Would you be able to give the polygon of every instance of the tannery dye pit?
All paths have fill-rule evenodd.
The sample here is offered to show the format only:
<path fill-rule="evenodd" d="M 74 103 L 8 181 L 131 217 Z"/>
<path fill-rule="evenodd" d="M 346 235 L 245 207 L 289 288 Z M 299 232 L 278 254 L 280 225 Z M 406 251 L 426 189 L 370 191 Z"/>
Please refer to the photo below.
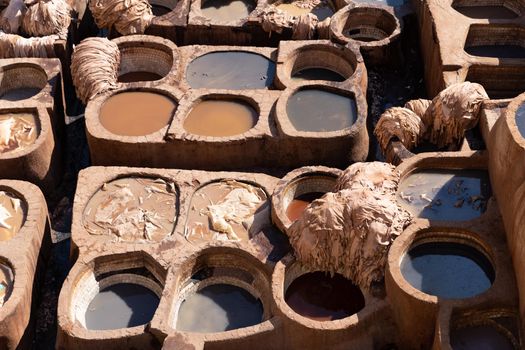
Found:
<path fill-rule="evenodd" d="M 5 241 L 14 237 L 18 232 L 24 223 L 26 212 L 26 205 L 22 200 L 15 195 L 4 190 L 0 190 L 0 241 Z"/>
<path fill-rule="evenodd" d="M 90 303 L 85 315 L 86 323 L 86 328 L 90 330 L 108 330 L 133 327 L 145 324 L 151 321 L 159 303 L 159 297 L 149 289 L 140 285 L 129 283 L 119 283 L 107 287 L 101 290 Z"/>
<path fill-rule="evenodd" d="M 480 326 L 465 327 L 458 329 L 452 331 L 450 335 L 451 341 L 450 341 L 452 349 L 457 350 L 514 350 L 516 349 L 508 337 L 494 327 L 487 325 L 478 325 Z"/>
<path fill-rule="evenodd" d="M 404 277 L 413 287 L 425 293 L 443 298 L 469 298 L 484 292 L 491 287 L 495 277 L 495 273 L 491 263 L 485 255 L 474 248 L 467 245 L 447 242 L 422 243 L 409 250 L 401 262 L 401 270 Z"/>
<path fill-rule="evenodd" d="M 186 297 L 182 302 L 178 311 L 178 316 L 176 328 L 181 331 L 190 332 L 209 333 L 226 331 L 256 325 L 263 321 L 263 307 L 261 301 L 257 299 L 244 289 L 233 285 L 225 284 L 212 284 L 200 289 Z"/>
<path fill-rule="evenodd" d="M 171 99 L 161 94 L 149 92 L 137 92 L 123 92 L 112 96 L 104 102 L 100 110 L 100 123 L 109 131 L 117 135 L 130 136 L 142 136 L 151 134 L 167 126 L 172 118 L 176 108 L 176 103 Z"/>
<path fill-rule="evenodd" d="M 39 124 L 35 115 L 30 113 L 14 113 L 4 114 L 0 113 L 0 154 L 16 150 L 22 150 L 34 144 L 39 134 Z"/>
<path fill-rule="evenodd" d="M 205 54 L 193 60 L 187 67 L 186 78 L 189 84 L 193 88 L 224 89 L 238 90 L 245 89 L 262 89 L 272 85 L 275 73 L 275 63 L 269 59 L 261 55 L 255 53 L 239 51 L 224 52 L 220 51 Z"/>
<path fill-rule="evenodd" d="M 324 80 L 337 82 L 341 82 L 347 80 L 343 76 L 338 73 L 328 69 L 322 68 L 307 68 L 298 71 L 293 74 L 292 79 L 297 81 L 320 80 Z"/>
<path fill-rule="evenodd" d="M 40 93 L 41 89 L 39 88 L 32 88 L 29 87 L 25 88 L 21 88 L 11 89 L 7 91 L 2 94 L 0 94 L 0 102 L 1 100 L 12 101 L 19 101 L 27 99 L 29 99 Z"/>
<path fill-rule="evenodd" d="M 243 133 L 254 127 L 257 121 L 257 113 L 253 107 L 245 102 L 237 100 L 207 100 L 199 102 L 195 105 L 186 118 L 184 122 L 184 129 L 192 134 L 205 136 L 220 137 L 235 136 Z"/>
<path fill-rule="evenodd" d="M 154 81 L 158 80 L 162 78 L 163 77 L 153 72 L 137 71 L 135 72 L 130 72 L 123 74 L 118 77 L 118 81 L 122 83 L 127 83 L 145 81 Z"/>
<path fill-rule="evenodd" d="M 230 22 L 244 19 L 255 9 L 256 5 L 255 1 L 251 0 L 202 0 L 203 2 L 201 8 L 202 14 L 213 22 Z"/>
<path fill-rule="evenodd" d="M 286 213 L 288 217 L 291 221 L 295 221 L 299 218 L 306 207 L 313 201 L 323 196 L 325 194 L 321 192 L 311 192 L 309 193 L 305 193 L 298 196 L 293 199 L 288 205 L 286 209 Z"/>
<path fill-rule="evenodd" d="M 318 4 L 306 1 L 295 1 L 291 2 L 285 1 L 278 1 L 273 4 L 278 9 L 284 11 L 290 15 L 298 17 L 306 14 L 311 13 L 316 16 L 319 21 L 322 21 L 326 19 L 331 17 L 335 12 L 335 6 L 329 1 L 319 1 Z"/>

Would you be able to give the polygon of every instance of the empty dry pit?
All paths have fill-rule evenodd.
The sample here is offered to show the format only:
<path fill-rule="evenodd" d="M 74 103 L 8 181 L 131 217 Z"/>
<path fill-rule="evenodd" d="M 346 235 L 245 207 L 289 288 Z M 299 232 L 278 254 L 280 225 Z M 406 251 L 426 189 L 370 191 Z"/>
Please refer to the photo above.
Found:
<path fill-rule="evenodd" d="M 496 66 L 474 65 L 469 68 L 465 81 L 475 82 L 481 84 L 485 89 L 488 95 L 492 99 L 502 99 L 513 98 L 525 91 L 525 71 L 524 67 L 518 66 Z"/>
<path fill-rule="evenodd" d="M 174 310 L 174 328 L 182 332 L 213 333 L 234 330 L 257 325 L 270 318 L 270 308 L 271 298 L 269 280 L 260 263 L 246 253 L 232 249 L 211 249 L 204 252 L 185 267 L 180 279 L 181 283 L 178 289 L 178 295 L 175 301 Z"/>
<path fill-rule="evenodd" d="M 25 112 L 14 112 L 10 113 L 0 112 L 0 154 L 4 154 L 16 151 L 21 151 L 33 145 L 38 137 L 40 132 L 40 124 L 37 116 L 35 113 Z"/>
<path fill-rule="evenodd" d="M 251 89 L 263 89 L 272 86 L 275 74 L 275 63 L 270 59 L 262 55 L 256 53 L 244 51 L 216 51 L 199 56 L 189 63 L 186 72 L 186 79 L 191 88 L 226 89 L 232 90 Z"/>
<path fill-rule="evenodd" d="M 11 101 L 19 101 L 33 97 L 39 93 L 47 84 L 47 80 L 48 80 L 46 72 L 38 65 L 26 63 L 20 63 L 16 64 L 5 66 L 0 70 L 0 100 Z"/>
<path fill-rule="evenodd" d="M 201 242 L 221 240 L 246 241 L 261 231 L 261 227 L 270 226 L 270 205 L 267 195 L 264 190 L 256 185 L 243 182 L 232 179 L 226 179 L 206 184 L 195 191 L 192 197 L 185 227 L 186 238 L 191 242 Z"/>
<path fill-rule="evenodd" d="M 452 5 L 454 9 L 467 17 L 475 19 L 513 19 L 519 17 L 524 12 L 525 6 L 521 1 L 517 0 L 455 0 Z"/>
<path fill-rule="evenodd" d="M 471 25 L 465 42 L 464 49 L 470 55 L 483 57 L 506 58 L 525 58 L 525 28 L 508 25 Z"/>
<path fill-rule="evenodd" d="M 399 25 L 394 15 L 386 10 L 379 7 L 366 6 L 354 7 L 348 6 L 339 12 L 331 24 L 331 30 L 339 39 L 347 42 L 353 40 L 366 43 L 385 40 L 394 34 Z"/>
<path fill-rule="evenodd" d="M 27 203 L 16 194 L 8 189 L 0 188 L 0 241 L 8 240 L 14 237 L 19 232 L 25 221 L 27 213 Z"/>
<path fill-rule="evenodd" d="M 106 99 L 102 104 L 100 108 L 99 117 L 100 122 L 105 129 L 115 135 L 130 136 L 145 136 L 157 132 L 163 128 L 167 128 L 172 118 L 177 106 L 176 102 L 166 95 L 155 91 L 139 91 L 130 90 L 126 91 L 120 91 Z"/>
<path fill-rule="evenodd" d="M 93 235 L 109 235 L 120 241 L 133 242 L 159 242 L 171 235 L 174 229 L 178 213 L 178 190 L 173 182 L 158 178 L 136 177 L 124 177 L 106 183 L 91 197 L 84 210 L 83 219 L 83 225 L 87 232 Z"/>
<path fill-rule="evenodd" d="M 213 23 L 223 23 L 236 22 L 247 18 L 252 11 L 256 8 L 257 4 L 256 0 L 201 0 L 201 12 L 203 16 L 207 18 Z"/>
<path fill-rule="evenodd" d="M 481 247 L 459 239 L 455 240 L 447 236 L 441 237 L 438 232 L 434 232 L 431 239 L 421 239 L 414 242 L 408 251 L 402 258 L 400 265 L 401 273 L 406 281 L 413 287 L 427 294 L 447 299 L 461 299 L 473 297 L 484 292 L 490 288 L 495 278 L 494 268 L 487 254 L 481 250 Z"/>
<path fill-rule="evenodd" d="M 412 172 L 402 178 L 400 182 L 397 194 L 398 203 L 416 217 L 424 218 L 432 220 L 453 221 L 469 220 L 478 217 L 485 211 L 487 202 L 491 195 L 491 190 L 488 171 L 471 169 L 465 170 L 443 169 L 420 169 Z"/>
<path fill-rule="evenodd" d="M 315 80 L 323 80 L 337 82 L 345 81 L 351 77 L 356 69 L 357 65 L 357 59 L 354 53 L 348 48 L 340 48 L 328 45 L 315 45 L 310 45 L 304 46 L 294 51 L 287 57 L 284 66 L 284 74 L 286 78 L 290 78 L 296 82 Z"/>
<path fill-rule="evenodd" d="M 239 135 L 243 134 L 253 128 L 257 123 L 259 113 L 256 101 L 231 95 L 225 96 L 217 96 L 209 95 L 202 98 L 197 101 L 184 120 L 183 127 L 186 131 L 195 135 L 218 137 L 226 137 Z"/>
<path fill-rule="evenodd" d="M 104 264 L 111 262 L 103 268 L 99 266 L 93 270 L 89 270 L 82 275 L 74 288 L 70 306 L 70 317 L 87 330 L 94 331 L 112 330 L 142 326 L 150 322 L 157 309 L 162 292 L 163 286 L 162 278 L 156 275 L 157 271 L 153 271 L 142 262 L 130 258 L 122 259 L 117 254 L 113 257 L 104 256 L 100 259 L 107 260 Z M 119 258 L 129 266 L 118 262 Z M 113 269 L 110 264 L 114 264 Z"/>
<path fill-rule="evenodd" d="M 133 37 L 125 37 L 116 40 L 121 56 L 118 81 L 123 83 L 127 83 L 143 81 L 153 81 L 162 79 L 170 73 L 176 61 L 178 60 L 177 53 L 173 45 L 161 40 L 155 39 L 155 41 L 149 39 L 147 40 L 133 39 Z"/>
<path fill-rule="evenodd" d="M 286 106 L 286 110 L 287 116 L 292 125 L 297 131 L 316 132 L 325 132 L 338 131 L 350 128 L 357 119 L 357 108 L 355 98 L 349 94 L 344 94 L 340 91 L 325 89 L 318 87 L 302 87 L 293 93 L 288 99 Z"/>

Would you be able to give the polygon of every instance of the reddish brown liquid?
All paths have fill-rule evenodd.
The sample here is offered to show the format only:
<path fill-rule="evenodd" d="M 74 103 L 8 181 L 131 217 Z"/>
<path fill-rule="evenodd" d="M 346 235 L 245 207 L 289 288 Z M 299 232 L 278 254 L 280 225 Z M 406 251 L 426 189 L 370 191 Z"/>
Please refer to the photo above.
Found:
<path fill-rule="evenodd" d="M 297 313 L 308 318 L 320 321 L 327 321 L 341 319 L 353 315 L 362 309 L 365 305 L 365 300 L 361 290 L 349 280 L 337 273 L 333 277 L 323 272 L 315 272 L 302 275 L 293 281 L 287 290 L 285 296 L 285 300 L 290 307 Z"/>
<path fill-rule="evenodd" d="M 306 193 L 299 196 L 293 199 L 290 203 L 286 209 L 287 216 L 291 221 L 295 221 L 300 218 L 305 208 L 313 201 L 323 196 L 325 194 L 321 192 L 312 192 L 310 193 Z"/>
<path fill-rule="evenodd" d="M 158 80 L 162 78 L 163 77 L 153 72 L 137 71 L 135 72 L 130 72 L 123 74 L 118 77 L 118 81 L 122 83 L 127 83 L 145 81 L 153 81 Z"/>
<path fill-rule="evenodd" d="M 150 134 L 159 130 L 168 125 L 176 108 L 176 104 L 169 98 L 160 94 L 149 92 L 140 92 L 125 92 L 117 94 L 109 98 L 102 106 L 100 112 L 100 122 L 107 130 L 116 135 L 133 136 L 141 136 Z"/>

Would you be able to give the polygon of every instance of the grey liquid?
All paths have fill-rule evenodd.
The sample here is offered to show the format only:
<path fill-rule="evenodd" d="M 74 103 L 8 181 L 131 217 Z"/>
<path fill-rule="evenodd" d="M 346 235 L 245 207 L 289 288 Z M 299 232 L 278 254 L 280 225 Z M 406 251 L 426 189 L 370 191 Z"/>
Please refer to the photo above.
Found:
<path fill-rule="evenodd" d="M 464 7 L 455 7 L 455 10 L 466 16 L 470 18 L 481 19 L 513 19 L 519 16 L 516 13 L 509 9 L 503 6 L 466 6 Z"/>
<path fill-rule="evenodd" d="M 426 218 L 432 220 L 457 221 L 468 220 L 478 217 L 486 210 L 486 204 L 491 195 L 490 183 L 487 171 L 483 170 L 423 170 L 411 174 L 400 182 L 397 194 L 398 203 L 407 210 L 415 217 Z"/>
<path fill-rule="evenodd" d="M 525 137 L 525 103 L 521 105 L 520 106 L 517 111 L 516 114 L 515 120 L 519 131 L 524 139 Z"/>
<path fill-rule="evenodd" d="M 473 46 L 465 47 L 465 51 L 471 55 L 483 57 L 509 58 L 525 58 L 525 47 L 517 45 L 481 45 L 477 46 Z"/>
<path fill-rule="evenodd" d="M 189 64 L 187 69 L 186 78 L 189 84 L 193 88 L 207 88 L 240 90 L 241 89 L 262 89 L 272 85 L 275 73 L 275 63 L 262 55 L 248 52 L 235 51 L 233 52 L 214 52 L 198 57 Z"/>
<path fill-rule="evenodd" d="M 15 101 L 17 101 L 27 99 L 33 97 L 38 94 L 41 90 L 42 89 L 36 88 L 20 88 L 16 89 L 8 90 L 7 92 L 0 96 L 0 100 Z"/>
<path fill-rule="evenodd" d="M 307 131 L 322 132 L 342 130 L 351 127 L 357 118 L 357 109 L 355 101 L 353 98 L 322 90 L 316 89 L 303 89 L 290 96 L 287 105 L 287 113 L 290 120 L 295 129 L 299 131 Z"/>
<path fill-rule="evenodd" d="M 479 294 L 490 288 L 494 279 L 494 271 L 488 259 L 481 253 L 475 249 L 466 245 L 444 242 L 436 242 L 422 244 L 410 250 L 403 258 L 400 266 L 403 277 L 415 288 L 428 294 L 444 298 L 468 298 Z"/>
<path fill-rule="evenodd" d="M 254 1 L 250 0 L 204 0 L 201 9 L 203 15 L 214 22 L 230 22 L 240 20 L 246 18 L 255 9 L 256 5 Z"/>
<path fill-rule="evenodd" d="M 202 333 L 226 331 L 255 325 L 261 322 L 263 318 L 263 310 L 262 303 L 242 288 L 231 285 L 223 284 L 214 284 L 206 287 L 193 294 L 189 295 L 182 303 L 179 310 L 176 329 L 181 331 L 198 332 Z"/>
<path fill-rule="evenodd" d="M 481 325 L 479 326 L 473 326 L 451 331 L 450 340 L 452 349 L 457 350 L 514 350 L 514 347 L 509 339 L 493 327 L 486 325 Z"/>
<path fill-rule="evenodd" d="M 91 302 L 86 313 L 86 328 L 92 330 L 106 330 L 132 327 L 145 324 L 150 322 L 159 304 L 159 298 L 149 289 L 136 284 L 124 283 L 120 283 L 109 287 L 99 292 Z"/>
<path fill-rule="evenodd" d="M 300 70 L 293 74 L 292 79 L 297 81 L 318 80 L 324 80 L 328 81 L 341 82 L 345 80 L 343 76 L 338 73 L 328 69 L 322 68 L 309 68 Z"/>

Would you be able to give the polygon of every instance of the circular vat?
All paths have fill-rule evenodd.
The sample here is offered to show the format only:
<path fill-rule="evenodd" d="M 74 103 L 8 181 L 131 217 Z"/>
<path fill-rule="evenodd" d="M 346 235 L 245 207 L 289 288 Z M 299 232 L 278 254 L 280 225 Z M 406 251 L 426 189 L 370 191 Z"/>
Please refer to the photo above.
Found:
<path fill-rule="evenodd" d="M 401 259 L 400 268 L 403 278 L 413 287 L 427 294 L 447 299 L 461 299 L 473 297 L 482 293 L 490 288 L 495 278 L 495 271 L 489 256 L 479 244 L 468 238 L 456 238 L 447 234 L 441 234 L 435 231 L 432 235 L 427 234 L 413 243 L 406 254 Z"/>
<path fill-rule="evenodd" d="M 469 169 L 458 170 L 454 169 L 417 169 L 401 179 L 397 193 L 397 202 L 415 217 L 424 218 L 431 220 L 454 221 L 461 221 L 473 219 L 485 212 L 488 200 L 492 195 L 489 176 L 487 170 Z"/>
<path fill-rule="evenodd" d="M 270 211 L 270 203 L 266 192 L 260 187 L 256 185 L 231 179 L 226 179 L 206 184 L 195 191 L 191 199 L 190 208 L 185 226 L 185 238 L 192 243 L 214 241 L 218 240 L 223 241 L 246 241 L 260 232 L 263 228 L 271 226 Z"/>
<path fill-rule="evenodd" d="M 286 76 L 297 82 L 315 80 L 321 80 L 337 82 L 341 82 L 347 80 L 353 75 L 357 65 L 357 60 L 353 52 L 346 48 L 342 53 L 341 49 L 331 46 L 319 46 L 314 45 L 304 47 L 294 52 L 292 56 L 288 58 L 285 68 L 285 72 Z"/>
<path fill-rule="evenodd" d="M 522 103 L 518 108 L 516 112 L 515 118 L 515 122 L 517 126 L 518 130 L 523 138 L 525 138 L 525 103 Z"/>
<path fill-rule="evenodd" d="M 176 7 L 179 1 L 177 0 L 148 0 L 148 1 L 152 8 L 153 15 L 156 16 L 162 16 L 174 10 Z"/>
<path fill-rule="evenodd" d="M 99 116 L 100 122 L 104 128 L 115 135 L 128 136 L 143 136 L 151 134 L 160 130 L 168 126 L 177 107 L 177 103 L 171 98 L 163 94 L 151 91 L 124 91 L 112 95 L 103 102 L 100 109 Z"/>
<path fill-rule="evenodd" d="M 291 16 L 298 17 L 310 13 L 316 16 L 320 22 L 331 17 L 337 10 L 336 6 L 333 1 L 327 0 L 322 0 L 318 2 L 307 2 L 299 0 L 297 1 L 281 0 L 270 3 L 275 6 L 275 7 Z"/>
<path fill-rule="evenodd" d="M 40 133 L 40 125 L 38 117 L 36 113 L 26 112 L 0 112 L 0 155 L 14 151 L 27 149 L 35 143 Z"/>
<path fill-rule="evenodd" d="M 47 84 L 47 74 L 42 68 L 37 65 L 26 63 L 20 63 L 4 67 L 0 72 L 0 100 L 13 101 L 18 101 L 28 99 L 38 94 Z"/>
<path fill-rule="evenodd" d="M 7 188 L 0 188 L 0 241 L 4 241 L 9 240 L 17 234 L 24 224 L 27 214 L 27 203 L 16 194 Z"/>
<path fill-rule="evenodd" d="M 357 108 L 354 96 L 350 96 L 318 87 L 309 87 L 299 89 L 290 96 L 286 104 L 286 108 L 287 116 L 292 125 L 297 131 L 314 132 L 327 132 L 344 130 L 351 127 L 357 119 Z"/>
<path fill-rule="evenodd" d="M 124 41 L 118 43 L 121 59 L 119 69 L 118 81 L 122 83 L 128 83 L 144 81 L 155 81 L 163 78 L 168 75 L 172 68 L 174 63 L 174 52 L 172 48 L 163 44 L 149 41 L 132 42 Z"/>
<path fill-rule="evenodd" d="M 365 306 L 365 298 L 359 287 L 355 285 L 352 281 L 336 273 L 332 275 L 330 273 L 322 271 L 306 271 L 299 264 L 294 262 L 286 268 L 284 280 L 284 299 L 287 305 L 297 314 L 316 321 L 331 321 L 343 319 L 351 316 L 362 310 Z"/>
<path fill-rule="evenodd" d="M 201 14 L 215 23 L 220 23 L 235 22 L 247 18 L 252 11 L 257 7 L 257 0 L 201 0 Z"/>
<path fill-rule="evenodd" d="M 271 296 L 269 279 L 260 263 L 250 256 L 246 256 L 244 252 L 224 248 L 204 251 L 200 256 L 190 263 L 180 279 L 181 283 L 178 289 L 178 295 L 175 302 L 175 314 L 174 321 L 176 329 L 183 332 L 206 333 L 213 333 L 234 330 L 257 325 L 270 318 L 270 310 Z"/>
<path fill-rule="evenodd" d="M 451 323 L 451 328 L 449 334 L 449 342 L 452 349 L 457 350 L 491 349 L 498 350 L 515 350 L 520 349 L 519 342 L 519 329 L 516 314 L 509 310 L 490 310 L 484 311 L 467 312 L 465 315 L 456 316 Z"/>
<path fill-rule="evenodd" d="M 324 174 L 307 173 L 293 180 L 287 185 L 282 193 L 283 210 L 284 210 L 288 219 L 293 222 L 301 217 L 302 213 L 309 204 L 316 199 L 322 197 L 325 193 L 333 191 L 335 186 L 337 177 Z"/>
<path fill-rule="evenodd" d="M 243 134 L 254 127 L 257 123 L 259 113 L 259 109 L 255 101 L 237 96 L 225 95 L 227 96 L 207 96 L 197 101 L 184 119 L 183 128 L 188 132 L 195 135 L 214 137 L 229 137 Z"/>
<path fill-rule="evenodd" d="M 11 295 L 13 291 L 14 281 L 14 274 L 12 268 L 4 261 L 0 259 L 0 307 L 4 305 L 7 301 Z"/>
<path fill-rule="evenodd" d="M 157 271 L 148 264 L 149 260 L 140 260 L 140 255 L 136 255 L 125 259 L 121 256 L 104 256 L 104 268 L 90 270 L 82 276 L 75 287 L 71 301 L 70 308 L 72 318 L 80 323 L 86 329 L 95 331 L 128 328 L 144 325 L 150 322 L 157 309 L 162 292 L 164 276 L 159 276 Z"/>
<path fill-rule="evenodd" d="M 475 1 L 471 0 L 456 0 L 452 3 L 452 7 L 457 11 L 467 17 L 475 19 L 513 19 L 518 17 L 525 12 L 525 6 L 521 1 L 513 0 L 479 0 Z"/>
<path fill-rule="evenodd" d="M 83 225 L 87 232 L 93 235 L 108 235 L 119 241 L 128 242 L 158 242 L 171 235 L 174 229 L 178 214 L 179 196 L 178 190 L 173 182 L 159 178 L 137 177 L 124 177 L 103 184 L 88 201 L 83 211 Z"/>
<path fill-rule="evenodd" d="M 199 88 L 241 90 L 242 89 L 261 89 L 269 87 L 273 84 L 275 73 L 275 63 L 267 57 L 256 53 L 244 51 L 218 51 L 205 54 L 196 58 L 188 64 L 186 74 L 186 79 L 189 85 L 195 89 Z"/>
<path fill-rule="evenodd" d="M 358 41 L 367 42 L 380 41 L 386 39 L 392 35 L 397 27 L 397 22 L 394 16 L 389 12 L 381 8 L 369 7 L 354 7 L 348 11 L 345 21 L 343 18 L 342 28 L 340 28 L 341 32 L 346 38 Z"/>

